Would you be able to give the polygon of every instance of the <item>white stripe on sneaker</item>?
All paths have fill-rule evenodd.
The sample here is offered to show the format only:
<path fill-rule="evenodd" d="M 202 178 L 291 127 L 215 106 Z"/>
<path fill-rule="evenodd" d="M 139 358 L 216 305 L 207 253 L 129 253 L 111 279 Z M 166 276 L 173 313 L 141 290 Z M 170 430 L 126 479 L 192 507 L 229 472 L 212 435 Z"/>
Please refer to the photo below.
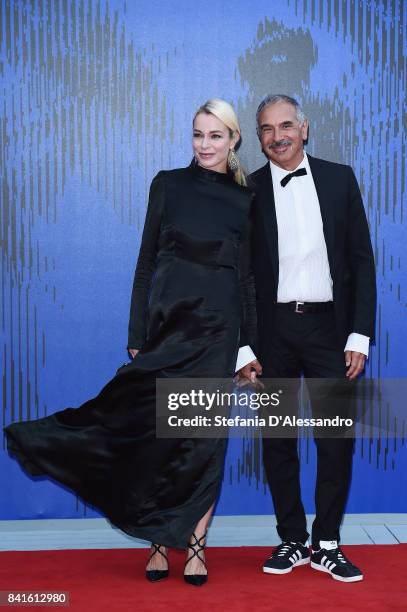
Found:
<path fill-rule="evenodd" d="M 332 578 L 338 581 L 350 583 L 360 581 L 364 580 L 363 579 L 363 574 L 357 575 L 358 576 L 347 577 L 343 577 L 336 574 L 332 573 L 325 567 L 318 563 L 311 561 L 311 568 L 320 571 L 325 572 L 330 574 Z"/>

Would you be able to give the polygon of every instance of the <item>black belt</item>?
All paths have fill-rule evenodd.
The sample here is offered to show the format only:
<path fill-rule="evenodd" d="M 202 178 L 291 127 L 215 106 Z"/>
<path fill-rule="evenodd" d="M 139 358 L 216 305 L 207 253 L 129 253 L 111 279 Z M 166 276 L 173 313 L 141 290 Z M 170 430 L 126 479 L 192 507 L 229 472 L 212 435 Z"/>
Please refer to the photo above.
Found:
<path fill-rule="evenodd" d="M 331 311 L 333 308 L 333 301 L 325 302 L 308 302 L 292 301 L 294 302 L 282 303 L 275 303 L 275 307 L 282 309 L 291 311 L 299 314 L 316 313 L 323 313 Z"/>

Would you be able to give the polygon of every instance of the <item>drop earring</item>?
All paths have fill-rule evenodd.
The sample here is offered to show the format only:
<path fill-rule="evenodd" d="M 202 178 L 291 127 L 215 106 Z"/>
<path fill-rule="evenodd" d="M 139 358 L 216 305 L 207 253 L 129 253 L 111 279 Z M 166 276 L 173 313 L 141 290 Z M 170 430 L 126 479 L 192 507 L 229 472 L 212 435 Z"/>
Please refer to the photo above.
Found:
<path fill-rule="evenodd" d="M 236 172 L 238 170 L 239 166 L 239 162 L 238 158 L 233 149 L 230 149 L 228 156 L 228 165 L 230 169 L 232 172 Z"/>

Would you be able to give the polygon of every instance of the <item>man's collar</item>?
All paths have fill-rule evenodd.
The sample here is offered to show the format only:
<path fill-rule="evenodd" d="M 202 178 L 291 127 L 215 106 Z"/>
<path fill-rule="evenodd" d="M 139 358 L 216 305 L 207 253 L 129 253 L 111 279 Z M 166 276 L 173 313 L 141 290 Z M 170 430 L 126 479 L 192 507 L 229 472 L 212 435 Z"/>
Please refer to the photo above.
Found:
<path fill-rule="evenodd" d="M 286 170 L 275 164 L 269 159 L 269 164 L 271 172 L 272 177 L 277 181 L 279 181 L 289 173 L 297 170 L 301 168 L 306 168 L 308 172 L 310 171 L 308 158 L 306 153 L 304 150 L 304 156 L 300 163 L 299 163 L 297 167 L 290 171 Z"/>

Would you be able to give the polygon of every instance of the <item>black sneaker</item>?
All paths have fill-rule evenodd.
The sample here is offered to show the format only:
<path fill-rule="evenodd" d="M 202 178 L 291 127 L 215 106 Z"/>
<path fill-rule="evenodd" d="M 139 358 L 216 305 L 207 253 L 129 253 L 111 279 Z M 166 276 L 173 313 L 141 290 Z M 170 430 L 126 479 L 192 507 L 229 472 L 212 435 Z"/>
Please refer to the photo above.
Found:
<path fill-rule="evenodd" d="M 285 574 L 291 572 L 294 567 L 307 564 L 310 562 L 310 555 L 309 548 L 301 543 L 297 542 L 282 542 L 273 552 L 271 556 L 265 562 L 263 566 L 263 573 L 280 574 Z"/>
<path fill-rule="evenodd" d="M 354 582 L 363 580 L 363 574 L 360 569 L 351 563 L 345 556 L 339 547 L 329 550 L 322 548 L 319 550 L 312 550 L 311 563 L 311 568 L 328 573 L 336 580 L 344 582 Z"/>

